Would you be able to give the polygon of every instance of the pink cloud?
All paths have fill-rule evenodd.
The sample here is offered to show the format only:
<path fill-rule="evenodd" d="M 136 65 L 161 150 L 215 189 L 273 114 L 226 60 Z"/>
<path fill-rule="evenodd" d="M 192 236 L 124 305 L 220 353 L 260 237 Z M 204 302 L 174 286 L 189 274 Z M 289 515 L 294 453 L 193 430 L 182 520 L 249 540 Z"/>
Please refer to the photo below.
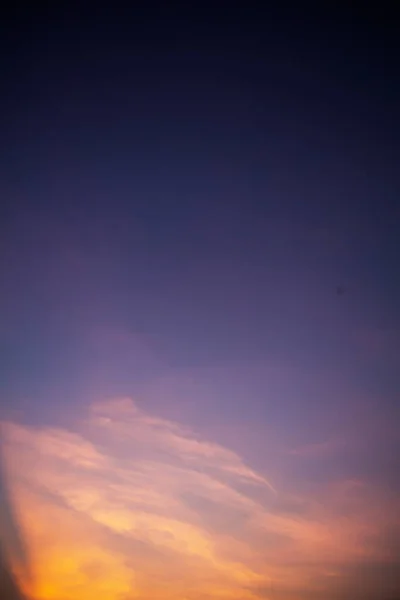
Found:
<path fill-rule="evenodd" d="M 317 443 L 313 443 L 297 447 L 292 449 L 288 451 L 288 454 L 296 456 L 300 458 L 312 458 L 314 457 L 319 458 L 328 456 L 332 455 L 341 450 L 346 446 L 346 442 L 343 440 L 335 439 L 333 440 L 329 440 Z"/>
<path fill-rule="evenodd" d="M 189 428 L 145 411 L 128 398 L 93 403 L 73 429 L 26 426 L 11 421 L 5 424 L 5 447 L 15 498 L 32 557 L 37 587 L 29 593 L 37 600 L 67 599 L 108 600 L 145 597 L 153 599 L 185 597 L 194 600 L 204 597 L 254 600 L 273 583 L 282 595 L 291 593 L 301 600 L 313 593 L 328 594 L 334 580 L 340 579 L 349 565 L 390 560 L 386 548 L 374 542 L 384 530 L 399 528 L 398 502 L 362 481 L 344 480 L 318 486 L 306 493 L 271 483 L 267 475 L 252 468 L 233 450 L 205 439 Z M 305 457 L 321 451 L 316 448 L 302 452 Z"/>

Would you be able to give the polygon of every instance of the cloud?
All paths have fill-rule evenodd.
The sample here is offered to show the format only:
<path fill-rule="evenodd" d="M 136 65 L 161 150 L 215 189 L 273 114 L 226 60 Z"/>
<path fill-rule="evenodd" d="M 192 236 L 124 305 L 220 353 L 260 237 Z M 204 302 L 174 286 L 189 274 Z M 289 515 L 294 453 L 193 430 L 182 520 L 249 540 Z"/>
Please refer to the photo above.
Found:
<path fill-rule="evenodd" d="M 294 448 L 288 451 L 288 455 L 289 454 L 296 456 L 300 458 L 319 458 L 332 455 L 343 449 L 345 446 L 345 441 L 337 439 L 333 439 L 331 440 L 327 440 L 319 443 L 315 443 L 309 444 Z"/>
<path fill-rule="evenodd" d="M 265 474 L 255 471 L 232 450 L 201 438 L 194 432 L 175 422 L 147 413 L 131 400 L 123 399 L 94 403 L 73 429 L 28 426 L 12 422 L 5 423 L 5 449 L 17 507 L 33 561 L 36 582 L 32 597 L 38 600 L 69 599 L 124 600 L 129 598 L 170 599 L 230 598 L 234 600 L 267 597 L 271 585 L 284 597 L 308 598 L 314 593 L 328 594 L 337 578 L 348 577 L 350 565 L 384 563 L 391 559 L 391 550 L 382 536 L 382 531 L 399 531 L 395 499 L 386 500 L 384 513 L 380 490 L 371 489 L 365 482 L 343 481 L 330 483 L 307 494 L 287 487 L 277 490 Z"/>

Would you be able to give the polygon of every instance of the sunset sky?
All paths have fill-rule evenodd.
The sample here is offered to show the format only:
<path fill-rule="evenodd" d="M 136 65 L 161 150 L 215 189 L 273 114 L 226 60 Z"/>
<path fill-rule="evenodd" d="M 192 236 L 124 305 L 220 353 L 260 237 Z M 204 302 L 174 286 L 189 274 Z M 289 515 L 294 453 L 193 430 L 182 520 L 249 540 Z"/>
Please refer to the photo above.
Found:
<path fill-rule="evenodd" d="M 387 16 L 350 14 L 252 13 L 124 13 L 99 8 L 78 13 L 39 10 L 11 15 L 1 24 L 1 62 L 4 93 L 1 99 L 0 212 L 0 427 L 5 479 L 0 486 L 0 555 L 7 554 L 28 600 L 393 600 L 400 597 L 400 361 L 399 190 L 399 80 L 394 56 L 398 41 Z M 28 570 L 16 558 L 17 533 L 26 549 Z M 5 485 L 17 520 L 13 526 L 7 512 Z"/>

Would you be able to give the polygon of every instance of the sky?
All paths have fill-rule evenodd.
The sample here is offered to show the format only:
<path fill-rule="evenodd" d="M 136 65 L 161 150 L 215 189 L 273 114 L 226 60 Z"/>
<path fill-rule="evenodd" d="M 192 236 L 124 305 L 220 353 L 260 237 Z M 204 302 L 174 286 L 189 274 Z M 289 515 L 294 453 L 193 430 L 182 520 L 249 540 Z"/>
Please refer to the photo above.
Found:
<path fill-rule="evenodd" d="M 28 600 L 118 600 L 143 599 L 392 600 L 399 597 L 400 500 L 399 423 L 400 362 L 399 191 L 399 81 L 395 56 L 398 40 L 390 15 L 340 10 L 309 15 L 304 11 L 220 11 L 215 10 L 86 10 L 36 9 L 9 14 L 0 27 L 2 80 L 0 166 L 0 418 L 4 474 L 0 498 L 0 555 L 8 559 Z"/>

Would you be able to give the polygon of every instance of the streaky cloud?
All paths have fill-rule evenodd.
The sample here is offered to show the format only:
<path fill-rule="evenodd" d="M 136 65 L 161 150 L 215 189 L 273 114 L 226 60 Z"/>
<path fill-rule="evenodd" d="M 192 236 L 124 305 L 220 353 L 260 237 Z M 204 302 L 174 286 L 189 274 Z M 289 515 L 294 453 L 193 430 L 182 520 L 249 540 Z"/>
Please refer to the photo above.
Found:
<path fill-rule="evenodd" d="M 28 426 L 13 422 L 4 423 L 6 456 L 12 477 L 11 481 L 32 557 L 37 583 L 32 593 L 36 600 L 70 599 L 105 600 L 136 598 L 229 598 L 233 600 L 267 597 L 271 586 L 281 598 L 331 597 L 339 582 L 355 571 L 354 565 L 386 563 L 391 560 L 391 551 L 382 539 L 382 531 L 392 530 L 395 539 L 399 532 L 398 503 L 364 481 L 342 480 L 325 484 L 311 495 L 286 486 L 277 491 L 266 476 L 247 465 L 237 453 L 215 442 L 206 440 L 182 425 L 150 414 L 129 398 L 96 402 L 78 419 L 74 428 Z"/>

